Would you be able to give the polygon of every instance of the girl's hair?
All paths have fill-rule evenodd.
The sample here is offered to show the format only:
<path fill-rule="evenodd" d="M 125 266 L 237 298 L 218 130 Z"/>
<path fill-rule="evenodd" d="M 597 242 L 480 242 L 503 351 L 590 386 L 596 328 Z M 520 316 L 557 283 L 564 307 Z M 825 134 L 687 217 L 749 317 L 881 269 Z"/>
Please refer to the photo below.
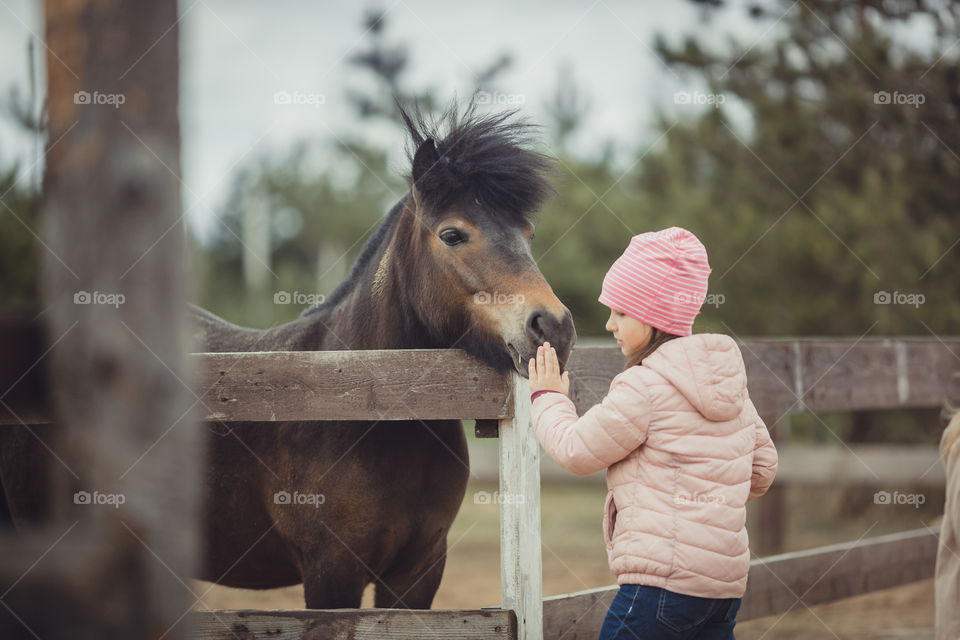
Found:
<path fill-rule="evenodd" d="M 624 370 L 641 363 L 641 361 L 653 353 L 658 348 L 667 341 L 680 337 L 680 336 L 666 332 L 657 328 L 653 328 L 651 338 L 645 347 L 641 349 L 634 355 L 629 358 L 624 368 Z"/>

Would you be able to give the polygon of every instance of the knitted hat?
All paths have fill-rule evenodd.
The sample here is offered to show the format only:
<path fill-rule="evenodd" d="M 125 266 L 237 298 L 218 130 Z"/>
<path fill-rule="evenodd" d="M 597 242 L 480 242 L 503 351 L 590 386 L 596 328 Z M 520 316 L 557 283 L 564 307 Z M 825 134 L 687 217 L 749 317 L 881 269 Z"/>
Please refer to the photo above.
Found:
<path fill-rule="evenodd" d="M 671 227 L 660 231 L 643 233 L 632 237 L 629 245 L 621 257 L 616 260 L 605 276 L 599 301 L 608 307 L 626 314 L 651 326 L 675 335 L 686 336 L 692 334 L 692 326 L 706 295 L 710 268 L 705 248 L 694 234 L 680 227 Z"/>

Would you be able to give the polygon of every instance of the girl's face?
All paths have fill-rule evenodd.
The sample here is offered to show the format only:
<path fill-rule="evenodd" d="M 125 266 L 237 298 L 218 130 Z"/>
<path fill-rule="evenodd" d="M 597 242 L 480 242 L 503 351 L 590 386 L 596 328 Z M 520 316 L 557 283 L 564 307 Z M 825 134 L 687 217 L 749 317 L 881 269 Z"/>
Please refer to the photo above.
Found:
<path fill-rule="evenodd" d="M 629 357 L 647 346 L 653 334 L 653 327 L 618 311 L 611 309 L 610 316 L 604 328 L 612 333 L 625 356 Z"/>

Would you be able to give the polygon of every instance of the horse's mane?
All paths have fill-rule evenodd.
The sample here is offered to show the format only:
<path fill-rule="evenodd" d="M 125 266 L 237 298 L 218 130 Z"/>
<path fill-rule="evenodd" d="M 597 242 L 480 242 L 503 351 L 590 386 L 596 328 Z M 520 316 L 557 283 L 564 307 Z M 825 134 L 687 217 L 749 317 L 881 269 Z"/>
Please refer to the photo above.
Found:
<path fill-rule="evenodd" d="M 376 230 L 365 243 L 360 254 L 351 267 L 349 272 L 328 297 L 327 295 L 322 303 L 308 307 L 300 316 L 305 316 L 320 310 L 334 306 L 351 291 L 353 286 L 365 268 L 375 257 L 381 245 L 388 241 L 389 231 L 393 228 L 403 209 L 408 195 L 395 204 Z"/>
<path fill-rule="evenodd" d="M 411 186 L 415 183 L 412 168 L 415 152 L 426 140 L 433 140 L 440 159 L 418 179 L 416 187 L 431 210 L 442 210 L 459 202 L 479 201 L 480 205 L 494 215 L 513 220 L 527 220 L 553 191 L 548 178 L 554 167 L 553 161 L 547 156 L 532 149 L 536 126 L 513 119 L 517 110 L 493 114 L 477 114 L 476 103 L 472 102 L 459 114 L 455 104 L 436 120 L 428 120 L 416 105 L 409 110 L 399 108 L 410 137 L 408 149 L 411 171 L 407 177 Z"/>
<path fill-rule="evenodd" d="M 428 139 L 434 140 L 440 159 L 416 185 L 429 209 L 440 210 L 457 202 L 478 200 L 483 208 L 495 216 L 512 221 L 528 220 L 553 191 L 548 178 L 555 165 L 550 158 L 529 148 L 534 141 L 534 125 L 511 119 L 517 111 L 494 114 L 476 114 L 476 103 L 471 103 L 460 114 L 454 105 L 437 120 L 428 120 L 416 105 L 408 110 L 398 107 L 410 137 L 408 151 L 411 169 L 407 176 L 409 183 L 413 185 L 412 167 L 415 151 Z M 387 239 L 406 202 L 406 196 L 394 206 L 375 232 L 367 241 L 346 277 L 322 303 L 308 308 L 300 315 L 305 316 L 333 306 L 346 296 Z"/>

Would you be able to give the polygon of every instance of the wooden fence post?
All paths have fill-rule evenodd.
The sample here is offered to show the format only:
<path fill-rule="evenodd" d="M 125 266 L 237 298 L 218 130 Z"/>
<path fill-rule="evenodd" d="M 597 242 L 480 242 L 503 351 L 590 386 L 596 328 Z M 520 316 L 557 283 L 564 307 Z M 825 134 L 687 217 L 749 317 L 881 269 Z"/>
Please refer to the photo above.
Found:
<path fill-rule="evenodd" d="M 514 374 L 512 392 L 513 418 L 499 420 L 499 495 L 500 517 L 501 590 L 502 608 L 516 611 L 518 628 L 517 640 L 543 640 L 542 567 L 540 524 L 540 450 L 531 423 L 531 406 L 529 398 L 529 381 Z"/>
<path fill-rule="evenodd" d="M 177 3 L 169 0 L 148 3 L 47 0 L 45 7 L 48 89 L 49 139 L 43 199 L 43 295 L 50 354 L 52 418 L 64 435 L 64 454 L 52 468 L 59 478 L 52 499 L 57 519 L 49 525 L 63 536 L 25 561 L 34 563 L 4 591 L 6 609 L 15 622 L 0 629 L 1 637 L 187 639 L 192 577 L 197 550 L 203 433 L 192 418 L 186 353 L 183 218 L 180 194 L 179 39 Z M 63 565 L 37 575 L 36 587 L 24 591 L 44 558 L 62 557 Z M 10 598 L 29 598 L 47 606 L 15 611 Z"/>

